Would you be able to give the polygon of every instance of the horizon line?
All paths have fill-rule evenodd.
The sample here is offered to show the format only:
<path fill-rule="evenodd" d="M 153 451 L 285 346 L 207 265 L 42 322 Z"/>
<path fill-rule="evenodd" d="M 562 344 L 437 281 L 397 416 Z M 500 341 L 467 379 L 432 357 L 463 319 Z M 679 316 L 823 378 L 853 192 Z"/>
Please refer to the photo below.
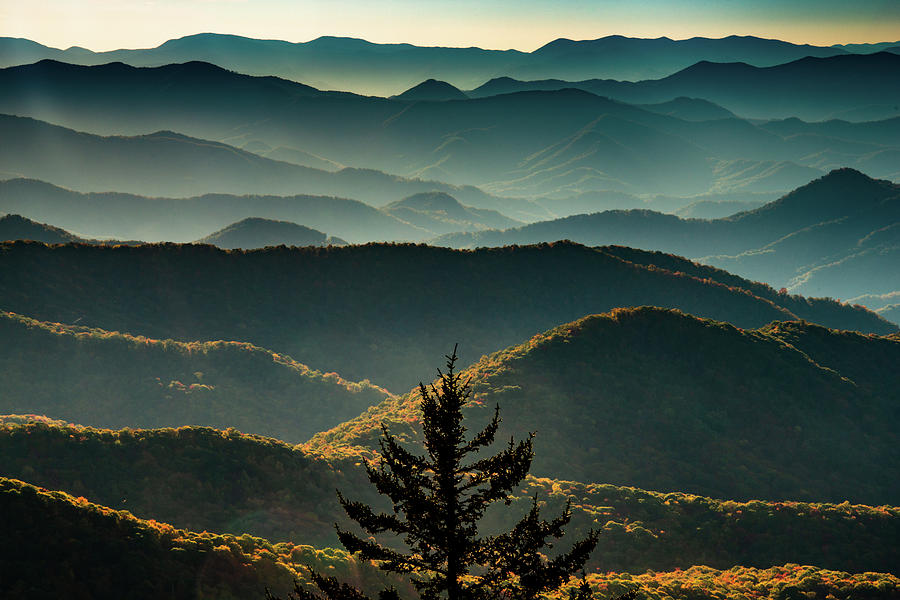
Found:
<path fill-rule="evenodd" d="M 35 43 L 47 48 L 64 52 L 77 49 L 84 50 L 97 54 L 110 52 L 152 50 L 171 42 L 193 37 L 206 36 L 232 37 L 263 42 L 277 42 L 295 45 L 304 45 L 326 38 L 359 41 L 374 45 L 393 45 L 423 48 L 464 49 L 478 49 L 487 51 L 532 53 L 545 46 L 557 41 L 588 42 L 611 38 L 619 38 L 637 40 L 668 40 L 676 42 L 687 41 L 695 39 L 720 40 L 731 38 L 751 38 L 788 43 L 797 46 L 806 46 L 820 48 L 831 48 L 856 45 L 900 44 L 900 40 L 889 40 L 857 42 L 847 41 L 824 45 L 792 41 L 775 37 L 766 37 L 758 34 L 746 33 L 734 33 L 718 37 L 699 35 L 681 38 L 665 36 L 649 37 L 631 36 L 620 34 L 610 34 L 594 38 L 577 39 L 560 36 L 537 46 L 532 50 L 524 50 L 517 48 L 493 48 L 476 45 L 462 45 L 458 46 L 442 45 L 422 45 L 409 42 L 385 41 L 375 41 L 350 35 L 338 35 L 324 34 L 308 40 L 294 41 L 278 38 L 255 37 L 243 34 L 209 31 L 201 31 L 166 39 L 154 46 L 134 47 L 121 47 L 102 50 L 95 50 L 79 44 L 74 44 L 65 48 L 50 45 L 28 37 L 3 34 L 2 38 L 23 40 Z"/>

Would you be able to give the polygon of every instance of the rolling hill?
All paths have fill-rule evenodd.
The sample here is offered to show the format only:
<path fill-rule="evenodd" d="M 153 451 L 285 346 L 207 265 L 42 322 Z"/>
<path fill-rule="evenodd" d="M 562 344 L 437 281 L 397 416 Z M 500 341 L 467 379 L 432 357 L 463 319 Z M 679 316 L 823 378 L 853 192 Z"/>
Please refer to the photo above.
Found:
<path fill-rule="evenodd" d="M 503 423 L 499 437 L 537 432 L 532 472 L 538 476 L 632 485 L 654 490 L 677 490 L 729 499 L 791 499 L 891 503 L 900 497 L 900 455 L 896 429 L 898 376 L 895 370 L 861 366 L 860 350 L 878 357 L 879 365 L 900 361 L 900 347 L 896 340 L 818 329 L 806 334 L 807 325 L 787 325 L 803 343 L 803 352 L 776 333 L 783 327 L 777 323 L 759 330 L 742 330 L 723 323 L 698 319 L 676 311 L 645 307 L 586 317 L 543 333 L 524 343 L 483 358 L 463 374 L 473 385 L 471 416 L 476 422 L 486 421 L 495 404 L 501 407 Z M 383 424 L 409 442 L 420 440 L 417 389 L 405 396 L 392 398 L 349 422 L 314 437 L 307 447 L 340 454 L 370 453 Z"/>
<path fill-rule="evenodd" d="M 269 543 L 266 539 L 182 530 L 161 522 L 141 520 L 123 511 L 116 511 L 64 493 L 43 489 L 6 477 L 0 481 L 1 518 L 15 535 L 7 539 L 0 564 L 0 590 L 4 595 L 40 597 L 58 594 L 60 589 L 78 597 L 111 598 L 124 594 L 138 600 L 165 597 L 180 599 L 244 598 L 264 594 L 265 587 L 284 595 L 294 578 L 306 582 L 305 564 L 371 592 L 391 583 L 408 593 L 402 582 L 384 579 L 378 572 L 338 550 Z M 900 580 L 886 573 L 853 574 L 790 564 L 767 569 L 739 568 L 723 571 L 703 567 L 636 577 L 612 572 L 590 576 L 590 585 L 606 592 L 636 589 L 656 599 L 661 592 L 679 600 L 687 600 L 686 588 L 694 600 L 738 599 L 751 590 L 774 599 L 786 590 L 833 595 L 836 599 L 886 600 L 896 593 Z M 106 550 L 102 553 L 84 551 L 85 545 Z"/>
<path fill-rule="evenodd" d="M 337 372 L 349 380 L 368 379 L 395 392 L 409 389 L 456 340 L 464 349 L 464 364 L 563 322 L 619 306 L 648 304 L 671 307 L 749 328 L 797 317 L 787 308 L 737 287 L 624 260 L 599 250 L 568 243 L 462 251 L 418 245 L 375 245 L 319 248 L 273 248 L 251 251 L 225 251 L 208 246 L 164 244 L 133 247 L 61 246 L 17 242 L 0 244 L 0 307 L 41 320 L 140 334 L 155 339 L 206 340 L 239 340 L 284 353 L 317 370 Z M 824 303 L 818 323 L 884 334 L 894 332 L 896 327 L 861 308 Z"/>
<path fill-rule="evenodd" d="M 64 591 L 74 597 L 111 599 L 123 596 L 136 599 L 171 598 L 179 599 L 246 598 L 264 595 L 266 587 L 283 594 L 292 587 L 292 580 L 308 581 L 303 564 L 340 574 L 342 578 L 362 587 L 373 587 L 384 581 L 374 570 L 358 563 L 339 550 L 318 550 L 309 546 L 275 545 L 258 538 L 179 530 L 165 523 L 138 519 L 127 512 L 113 510 L 61 492 L 42 489 L 14 479 L 0 478 L 0 522 L 10 534 L 3 548 L 0 563 L 0 593 L 8 597 L 50 597 Z"/>
<path fill-rule="evenodd" d="M 250 217 L 230 225 L 198 240 L 197 243 L 206 243 L 225 249 L 249 249 L 280 245 L 297 246 L 313 246 L 346 245 L 345 241 L 325 234 L 317 230 L 290 222 Z"/>
<path fill-rule="evenodd" d="M 135 337 L 120 333 L 38 321 L 12 313 L 0 312 L 0 336 L 4 341 L 0 350 L 0 370 L 4 375 L 4 390 L 0 398 L 0 413 L 43 413 L 71 421 L 106 427 L 153 427 L 191 425 L 210 425 L 222 428 L 237 427 L 246 432 L 273 436 L 296 442 L 304 441 L 317 432 L 347 420 L 388 397 L 387 392 L 368 383 L 349 382 L 334 373 L 323 374 L 282 355 L 244 343 L 219 341 L 188 343 Z"/>
<path fill-rule="evenodd" d="M 334 494 L 335 487 L 369 503 L 382 504 L 360 466 L 350 461 L 330 462 L 275 440 L 204 428 L 108 431 L 69 425 L 5 423 L 0 416 L 0 473 L 104 504 L 187 529 L 262 536 L 273 542 L 332 546 L 338 543 L 332 522 L 347 523 Z M 593 570 L 641 573 L 648 569 L 669 570 L 703 564 L 724 569 L 736 564 L 764 568 L 789 561 L 851 571 L 892 571 L 898 563 L 897 549 L 890 543 L 900 527 L 898 507 L 789 502 L 733 502 L 680 493 L 662 493 L 605 484 L 586 484 L 528 477 L 507 509 L 494 508 L 487 514 L 486 530 L 509 529 L 536 493 L 548 512 L 559 511 L 567 498 L 573 500 L 573 519 L 567 534 L 580 538 L 591 528 L 602 528 L 601 542 L 589 566 Z M 101 468 L 87 468 L 103 456 Z M 175 490 L 162 482 L 178 481 Z"/>
<path fill-rule="evenodd" d="M 0 218 L 0 239 L 9 241 L 16 240 L 33 240 L 51 244 L 75 242 L 84 242 L 85 240 L 60 228 L 36 222 L 15 214 L 8 214 Z"/>

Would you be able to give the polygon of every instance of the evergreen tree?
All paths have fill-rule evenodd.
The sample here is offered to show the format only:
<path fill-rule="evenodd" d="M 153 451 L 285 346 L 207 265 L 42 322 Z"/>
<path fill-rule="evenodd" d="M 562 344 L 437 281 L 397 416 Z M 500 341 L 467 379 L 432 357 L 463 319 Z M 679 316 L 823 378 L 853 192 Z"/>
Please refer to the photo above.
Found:
<path fill-rule="evenodd" d="M 502 451 L 488 458 L 476 456 L 493 443 L 500 423 L 499 405 L 486 427 L 467 440 L 462 411 L 470 396 L 470 386 L 455 369 L 456 349 L 447 357 L 446 372 L 439 371 L 439 386 L 420 384 L 425 454 L 417 455 L 404 448 L 383 424 L 379 466 L 366 466 L 370 482 L 393 503 L 393 514 L 376 512 L 368 505 L 347 499 L 338 491 L 339 500 L 347 515 L 370 536 L 365 538 L 336 526 L 339 538 L 348 551 L 376 561 L 382 570 L 409 575 L 422 600 L 484 600 L 488 599 L 531 600 L 558 588 L 582 567 L 598 542 L 598 534 L 592 530 L 587 538 L 577 541 L 569 551 L 549 559 L 540 553 L 551 546 L 550 538 L 560 538 L 572 514 L 568 503 L 560 516 L 548 521 L 541 518 L 536 496 L 528 513 L 509 531 L 498 535 L 479 537 L 478 524 L 490 504 L 500 501 L 510 504 L 512 490 L 527 476 L 533 457 L 533 433 L 518 443 L 511 439 Z M 313 580 L 329 600 L 366 600 L 366 595 L 333 579 L 313 572 Z M 402 538 L 409 551 L 399 551 L 381 544 L 372 537 L 388 531 Z M 319 597 L 296 586 L 291 598 L 313 600 Z M 580 599 L 590 598 L 590 588 L 584 583 L 572 597 Z M 381 599 L 397 598 L 396 590 L 381 591 Z"/>

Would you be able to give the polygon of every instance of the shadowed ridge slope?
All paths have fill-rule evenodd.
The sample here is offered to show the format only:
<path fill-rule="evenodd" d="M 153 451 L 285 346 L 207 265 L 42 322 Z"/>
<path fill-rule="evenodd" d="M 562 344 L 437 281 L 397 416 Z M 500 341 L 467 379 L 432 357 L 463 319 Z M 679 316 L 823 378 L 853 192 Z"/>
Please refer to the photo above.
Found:
<path fill-rule="evenodd" d="M 556 325 L 618 306 L 648 305 L 669 306 L 750 328 L 796 317 L 789 311 L 751 294 L 716 283 L 633 264 L 593 249 L 566 242 L 529 246 L 460 251 L 421 245 L 397 244 L 312 248 L 272 248 L 249 251 L 227 251 L 204 245 L 150 244 L 136 247 L 48 246 L 34 242 L 0 243 L 4 259 L 0 264 L 0 296 L 6 309 L 47 321 L 72 322 L 108 330 L 138 333 L 155 339 L 208 340 L 242 340 L 291 356 L 313 368 L 337 372 L 351 380 L 369 379 L 394 391 L 410 389 L 417 374 L 430 371 L 430 357 L 446 351 L 447 339 L 469 340 L 462 359 L 469 362 Z M 462 281 L 480 293 L 448 294 L 448 281 Z"/>
<path fill-rule="evenodd" d="M 112 598 L 124 596 L 136 600 L 167 598 L 182 600 L 221 598 L 248 598 L 261 596 L 267 586 L 280 593 L 286 593 L 295 578 L 302 582 L 308 582 L 305 564 L 322 571 L 335 569 L 341 576 L 357 585 L 374 587 L 373 569 L 354 561 L 345 552 L 284 544 L 276 546 L 261 538 L 185 530 L 152 520 L 142 520 L 125 511 L 117 511 L 62 492 L 43 489 L 17 480 L 0 476 L 0 522 L 9 525 L 0 557 L 0 593 L 5 597 L 45 597 L 57 595 L 59 589 L 66 589 L 71 596 L 87 598 Z M 48 548 L 52 548 L 53 560 L 48 562 Z"/>
<path fill-rule="evenodd" d="M 683 273 L 701 280 L 710 280 L 732 288 L 744 289 L 756 296 L 770 301 L 787 310 L 800 319 L 838 329 L 872 332 L 886 334 L 894 332 L 894 324 L 872 310 L 855 303 L 851 305 L 828 298 L 813 298 L 790 294 L 785 290 L 776 290 L 769 285 L 744 278 L 719 268 L 699 263 L 683 257 L 657 251 L 649 251 L 623 246 L 600 246 L 599 250 L 632 263 L 653 268 L 660 268 L 676 273 Z"/>
<path fill-rule="evenodd" d="M 346 420 L 389 396 L 386 391 L 366 382 L 349 382 L 334 373 L 324 374 L 283 355 L 246 343 L 221 341 L 191 342 L 152 339 L 96 329 L 44 322 L 0 310 L 0 370 L 4 375 L 3 393 L 0 397 L 0 413 L 41 413 L 79 423 L 104 427 L 152 427 L 200 424 L 224 427 L 235 426 L 246 432 L 269 435 L 296 442 L 306 440 L 316 432 Z"/>
<path fill-rule="evenodd" d="M 882 475 L 900 472 L 899 438 L 895 427 L 897 393 L 870 394 L 862 382 L 851 381 L 788 344 L 759 330 L 741 330 L 725 323 L 696 318 L 677 311 L 646 307 L 590 316 L 545 332 L 524 343 L 486 357 L 468 369 L 474 386 L 472 412 L 478 422 L 499 402 L 504 420 L 502 434 L 519 436 L 537 430 L 534 473 L 567 479 L 635 485 L 658 490 L 683 490 L 715 497 L 890 502 L 900 497 L 898 479 Z M 331 431 L 314 436 L 307 447 L 349 452 L 370 451 L 383 422 L 410 441 L 419 439 L 416 407 L 419 394 L 415 392 L 391 399 Z M 842 431 L 838 440 L 829 432 Z"/>
<path fill-rule="evenodd" d="M 900 195 L 900 185 L 887 180 L 874 179 L 852 168 L 843 168 L 835 170 L 798 188 L 778 199 L 753 210 L 739 213 L 720 220 L 745 226 L 764 223 L 768 226 L 775 227 L 783 235 L 807 226 L 844 216 L 870 208 L 889 198 Z"/>
<path fill-rule="evenodd" d="M 17 214 L 8 214 L 0 218 L 0 240 L 10 241 L 15 240 L 30 240 L 53 244 L 86 241 L 63 229 L 34 221 Z"/>

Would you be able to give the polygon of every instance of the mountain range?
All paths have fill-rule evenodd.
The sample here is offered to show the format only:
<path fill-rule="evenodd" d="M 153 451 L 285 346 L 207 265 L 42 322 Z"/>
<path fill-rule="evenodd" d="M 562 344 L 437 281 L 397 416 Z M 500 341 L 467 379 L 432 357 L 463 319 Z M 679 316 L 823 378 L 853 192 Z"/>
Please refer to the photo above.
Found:
<path fill-rule="evenodd" d="M 534 223 L 507 230 L 443 235 L 435 243 L 452 247 L 471 247 L 535 243 L 566 238 L 589 245 L 618 244 L 691 256 L 705 263 L 727 269 L 742 276 L 808 295 L 850 298 L 868 293 L 884 294 L 900 288 L 893 265 L 896 258 L 900 216 L 900 186 L 887 180 L 874 180 L 855 170 L 844 169 L 834 171 L 756 209 L 712 220 L 687 219 L 646 210 L 618 210 L 572 216 L 557 220 Z"/>
<path fill-rule="evenodd" d="M 493 79 L 467 93 L 472 98 L 524 91 L 543 90 L 580 89 L 626 102 L 642 104 L 664 102 L 683 96 L 711 101 L 745 118 L 783 118 L 794 117 L 817 121 L 837 117 L 848 111 L 878 106 L 885 112 L 880 118 L 900 116 L 896 101 L 898 88 L 897 75 L 900 70 L 900 53 L 878 52 L 864 55 L 848 54 L 825 57 L 805 56 L 792 61 L 763 67 L 740 62 L 702 60 L 666 77 L 635 82 L 606 79 L 567 81 L 558 79 L 522 81 L 507 77 Z"/>
<path fill-rule="evenodd" d="M 478 48 L 421 47 L 408 44 L 375 44 L 361 39 L 326 36 L 302 43 L 255 39 L 231 35 L 204 33 L 170 40 L 155 48 L 98 52 L 76 47 L 65 50 L 50 48 L 29 40 L 0 37 L 0 66 L 14 66 L 48 58 L 78 64 L 93 65 L 119 61 L 135 66 L 157 66 L 165 64 L 201 60 L 247 74 L 276 76 L 306 82 L 324 89 L 335 89 L 388 96 L 429 78 L 449 81 L 455 86 L 470 89 L 491 78 L 503 75 L 533 78 L 568 78 L 583 79 L 597 77 L 631 80 L 652 79 L 668 75 L 704 60 L 718 62 L 743 62 L 758 66 L 772 66 L 809 56 L 822 57 L 874 52 L 900 46 L 900 42 L 825 47 L 795 44 L 750 36 L 731 36 L 719 39 L 696 37 L 684 40 L 631 38 L 615 35 L 592 40 L 556 39 L 532 52 L 486 50 Z"/>
<path fill-rule="evenodd" d="M 338 549 L 340 528 L 355 527 L 334 494 L 389 512 L 390 503 L 368 482 L 388 431 L 410 453 L 423 451 L 421 388 L 450 349 L 471 392 L 462 411 L 470 433 L 500 414 L 496 452 L 532 436 L 535 454 L 508 498 L 485 511 L 478 535 L 508 532 L 535 505 L 547 516 L 571 510 L 566 535 L 539 559 L 560 557 L 577 537 L 600 536 L 583 572 L 545 600 L 581 597 L 576 586 L 602 599 L 632 592 L 652 600 L 893 600 L 900 595 L 900 371 L 900 42 L 812 46 L 753 37 L 555 40 L 531 52 L 384 44 L 331 36 L 299 43 L 206 33 L 174 39 L 154 48 L 96 52 L 0 37 L 0 481 L 0 597 L 235 600 L 287 594 L 293 582 L 310 590 L 310 567 L 371 594 L 393 586 L 402 598 L 417 597 L 409 582 Z M 378 534 L 377 542 L 405 549 L 402 537 Z"/>
<path fill-rule="evenodd" d="M 24 166 L 14 153 L 29 157 L 28 144 L 39 146 L 38 130 L 88 154 L 123 151 L 113 159 L 119 170 L 173 168 L 173 180 L 165 184 L 117 174 L 122 190 L 147 195 L 187 195 L 214 191 L 234 182 L 232 191 L 330 194 L 383 204 L 420 191 L 445 191 L 467 205 L 498 210 L 525 222 L 530 206 L 512 214 L 496 196 L 567 197 L 587 191 L 617 190 L 632 193 L 683 195 L 731 191 L 784 192 L 834 167 L 855 166 L 877 177 L 895 177 L 900 117 L 878 123 L 759 123 L 731 117 L 700 121 L 680 119 L 668 108 L 655 112 L 578 90 L 530 91 L 469 100 L 407 102 L 320 91 L 285 80 L 238 75 L 202 62 L 138 69 L 119 64 L 84 68 L 47 61 L 0 70 L 0 111 L 44 120 L 98 134 L 130 134 L 132 138 L 93 138 L 5 118 L 10 138 L 22 140 L 11 146 L 0 173 L 42 167 L 47 173 L 28 175 L 65 186 L 62 177 L 82 176 L 51 156 L 32 157 Z M 367 171 L 325 171 L 269 161 L 235 147 L 260 148 L 284 148 L 336 164 L 370 168 L 431 181 L 409 182 Z M 187 165 L 141 162 L 151 141 L 195 162 L 200 178 L 186 181 L 178 175 Z M 234 173 L 215 171 L 226 163 L 241 163 Z M 879 60 L 878 55 L 848 58 Z M 494 196 L 465 185 L 476 184 Z M 404 193 L 385 193 L 404 186 Z"/>
<path fill-rule="evenodd" d="M 99 238 L 120 238 L 183 242 L 201 239 L 217 228 L 227 228 L 247 218 L 263 218 L 290 222 L 331 234 L 354 244 L 380 240 L 426 240 L 444 232 L 462 229 L 484 229 L 490 225 L 516 224 L 515 220 L 503 217 L 491 210 L 475 210 L 457 203 L 449 210 L 456 216 L 448 218 L 448 206 L 435 212 L 428 209 L 428 193 L 399 201 L 391 208 L 379 209 L 359 201 L 335 197 L 210 194 L 187 198 L 162 198 L 123 193 L 80 193 L 36 180 L 14 179 L 0 182 L 0 211 L 15 214 L 20 213 L 35 221 L 51 221 L 73 231 Z M 27 228 L 14 227 L 8 233 L 9 239 L 34 239 L 57 244 L 57 238 L 31 238 Z M 420 226 L 394 216 L 392 211 L 416 221 Z M 277 243 L 289 243 L 286 238 Z"/>

